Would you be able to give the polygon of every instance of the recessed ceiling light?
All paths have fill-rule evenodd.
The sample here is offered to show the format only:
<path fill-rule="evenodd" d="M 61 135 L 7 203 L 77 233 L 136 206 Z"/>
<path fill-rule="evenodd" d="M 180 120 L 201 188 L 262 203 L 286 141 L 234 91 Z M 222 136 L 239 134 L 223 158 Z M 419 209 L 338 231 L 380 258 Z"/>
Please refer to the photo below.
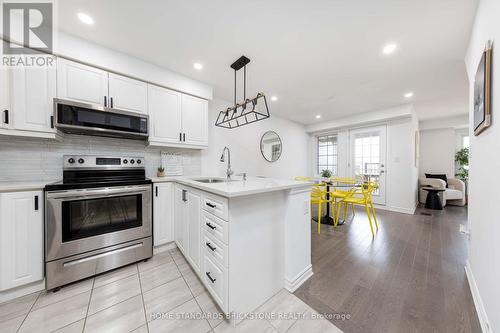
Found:
<path fill-rule="evenodd" d="M 406 98 L 410 98 L 414 96 L 414 93 L 412 92 L 408 92 L 404 94 L 405 99 Z"/>
<path fill-rule="evenodd" d="M 316 119 L 320 119 L 321 117 L 321 115 L 316 115 L 315 117 Z"/>
<path fill-rule="evenodd" d="M 278 99 L 278 97 L 276 96 L 272 96 L 271 99 L 271 101 L 277 101 Z"/>
<path fill-rule="evenodd" d="M 203 69 L 203 65 L 202 64 L 197 62 L 198 63 L 194 63 L 193 66 L 196 70 L 201 70 Z"/>
<path fill-rule="evenodd" d="M 92 17 L 84 13 L 80 12 L 77 15 L 80 20 L 81 21 L 86 24 L 89 25 L 93 25 L 94 23 L 94 21 Z"/>
<path fill-rule="evenodd" d="M 397 44 L 393 43 L 387 43 L 383 48 L 383 52 L 385 55 L 389 55 L 393 53 L 397 50 Z"/>

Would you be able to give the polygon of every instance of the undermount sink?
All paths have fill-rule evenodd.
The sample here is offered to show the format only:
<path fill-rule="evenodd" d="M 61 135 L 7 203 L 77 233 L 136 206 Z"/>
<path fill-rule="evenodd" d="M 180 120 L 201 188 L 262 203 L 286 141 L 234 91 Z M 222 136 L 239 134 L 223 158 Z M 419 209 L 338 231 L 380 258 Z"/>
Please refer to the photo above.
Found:
<path fill-rule="evenodd" d="M 221 178 L 200 178 L 196 179 L 192 179 L 195 181 L 205 183 L 220 183 L 227 182 L 228 180 Z"/>

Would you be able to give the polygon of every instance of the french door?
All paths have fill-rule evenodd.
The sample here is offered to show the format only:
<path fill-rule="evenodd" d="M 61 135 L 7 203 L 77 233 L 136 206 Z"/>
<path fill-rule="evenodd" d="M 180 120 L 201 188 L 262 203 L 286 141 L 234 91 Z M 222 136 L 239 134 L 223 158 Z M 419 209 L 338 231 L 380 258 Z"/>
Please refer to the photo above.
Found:
<path fill-rule="evenodd" d="M 373 194 L 373 202 L 380 205 L 385 205 L 386 201 L 386 178 L 385 174 L 387 142 L 386 141 L 386 125 L 381 126 L 371 127 L 349 130 L 349 168 L 351 176 L 372 181 L 377 183 L 378 187 Z"/>

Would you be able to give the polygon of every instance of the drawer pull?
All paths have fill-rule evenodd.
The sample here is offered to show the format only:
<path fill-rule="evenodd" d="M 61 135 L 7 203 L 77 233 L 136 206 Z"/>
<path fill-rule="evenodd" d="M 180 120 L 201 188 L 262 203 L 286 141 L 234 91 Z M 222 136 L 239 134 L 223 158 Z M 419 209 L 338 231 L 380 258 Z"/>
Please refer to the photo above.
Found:
<path fill-rule="evenodd" d="M 206 272 L 206 275 L 212 283 L 215 283 L 216 279 L 211 277 L 210 272 Z"/>
<path fill-rule="evenodd" d="M 205 202 L 207 203 L 205 204 L 211 208 L 215 208 L 216 206 L 216 205 L 209 202 Z"/>
<path fill-rule="evenodd" d="M 216 247 L 213 247 L 210 242 L 206 242 L 206 246 L 212 251 L 215 251 L 216 249 Z"/>
<path fill-rule="evenodd" d="M 215 226 L 209 222 L 206 223 L 206 224 L 210 229 L 215 230 L 216 228 L 216 226 Z"/>

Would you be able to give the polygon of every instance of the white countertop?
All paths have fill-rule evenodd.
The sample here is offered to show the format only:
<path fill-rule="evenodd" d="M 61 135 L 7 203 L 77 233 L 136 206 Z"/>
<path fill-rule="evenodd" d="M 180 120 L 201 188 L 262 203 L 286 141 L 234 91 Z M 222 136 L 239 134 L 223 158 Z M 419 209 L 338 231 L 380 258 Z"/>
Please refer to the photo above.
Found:
<path fill-rule="evenodd" d="M 0 181 L 0 192 L 8 192 L 21 191 L 36 190 L 40 190 L 44 188 L 48 184 L 56 182 L 56 180 L 47 180 L 45 181 Z"/>
<path fill-rule="evenodd" d="M 175 182 L 229 198 L 276 191 L 310 187 L 312 183 L 308 182 L 285 179 L 266 178 L 252 177 L 248 177 L 246 181 L 241 180 L 241 177 L 237 177 L 233 181 L 218 183 L 204 183 L 196 181 L 193 179 L 208 178 L 203 176 L 197 177 L 187 177 L 177 176 L 175 177 L 154 177 L 150 179 L 155 183 L 162 182 Z M 215 179 L 220 177 L 211 177 Z"/>

